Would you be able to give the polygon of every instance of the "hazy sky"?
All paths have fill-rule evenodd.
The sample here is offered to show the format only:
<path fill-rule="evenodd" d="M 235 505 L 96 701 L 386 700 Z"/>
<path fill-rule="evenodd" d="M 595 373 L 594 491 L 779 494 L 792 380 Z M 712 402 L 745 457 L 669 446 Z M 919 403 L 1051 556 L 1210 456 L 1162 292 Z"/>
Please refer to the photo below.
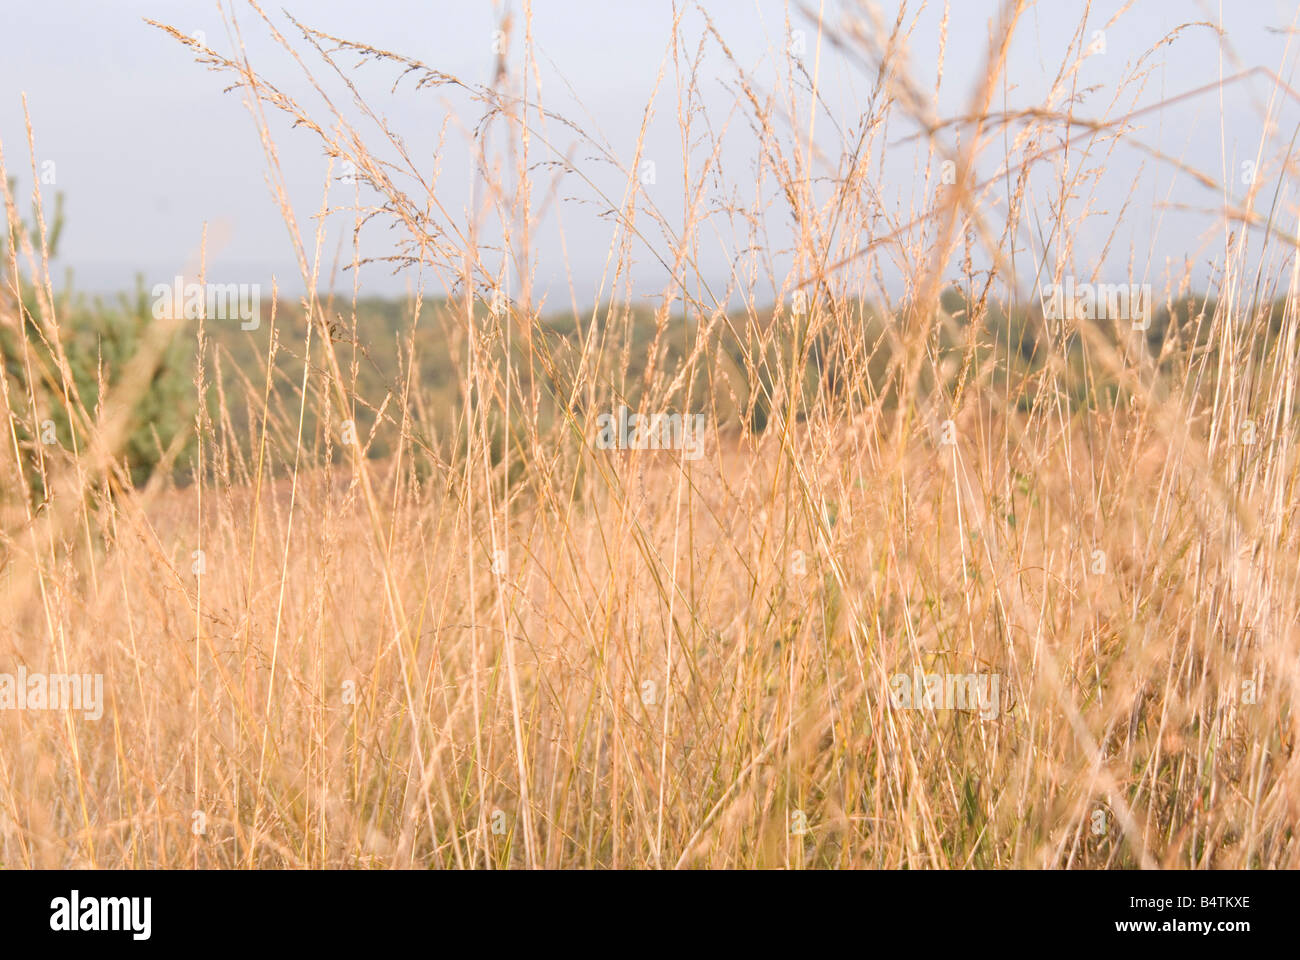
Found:
<path fill-rule="evenodd" d="M 288 291 L 301 287 L 288 236 L 269 189 L 255 127 L 238 94 L 221 92 L 231 81 L 196 64 L 191 52 L 143 21 L 148 16 L 190 33 L 199 29 L 218 51 L 232 51 L 215 0 L 0 0 L 0 141 L 26 211 L 31 181 L 20 94 L 27 93 L 40 163 L 53 162 L 54 188 L 66 193 L 68 221 L 59 263 L 75 269 L 79 289 L 127 288 L 138 270 L 149 284 L 168 279 L 195 256 L 203 223 L 208 222 L 214 280 L 267 283 L 273 271 Z M 669 44 L 672 4 L 647 0 L 536 0 L 533 25 L 546 105 L 594 131 L 630 164 L 643 112 Z M 1136 105 L 1152 103 L 1259 64 L 1277 72 L 1294 88 L 1296 5 L 1268 0 L 1222 5 L 1141 0 L 1105 33 L 1105 52 L 1088 58 L 1080 72 L 1081 86 L 1096 85 L 1078 111 L 1090 116 L 1103 114 L 1120 79 L 1173 28 L 1191 19 L 1222 25 L 1224 43 L 1207 27 L 1194 27 L 1147 58 L 1150 75 Z M 1103 201 L 1079 251 L 1096 258 L 1118 219 L 1121 225 L 1107 261 L 1124 276 L 1150 277 L 1188 255 L 1207 265 L 1221 246 L 1222 222 L 1213 213 L 1226 200 L 1139 151 L 1119 147 L 1098 192 Z M 318 29 L 414 57 L 442 71 L 486 83 L 494 71 L 493 33 L 507 8 L 516 14 L 511 63 L 520 63 L 519 5 L 462 0 L 273 0 L 265 9 L 303 50 L 280 8 Z M 1300 121 L 1300 104 L 1279 107 L 1277 130 L 1261 127 L 1271 81 L 1261 77 L 1143 117 L 1143 141 L 1243 190 L 1238 170 L 1266 138 L 1264 176 L 1279 178 L 1278 162 Z M 479 119 L 470 103 L 443 90 L 390 89 L 398 71 L 372 63 L 357 74 L 360 89 L 403 139 L 425 172 L 440 166 L 439 200 L 448 211 L 465 212 L 471 184 L 467 130 Z M 574 279 L 582 306 L 591 303 L 615 228 L 586 184 L 570 175 L 558 188 L 560 224 L 551 216 L 539 237 L 537 288 L 567 302 L 566 274 Z M 806 33 L 810 64 L 817 30 L 801 9 L 776 0 L 705 4 L 737 60 L 769 89 L 785 66 L 786 23 Z M 1011 107 L 1041 103 L 1084 10 L 1082 3 L 1054 0 L 1031 6 L 1016 36 L 1004 95 Z M 986 0 L 953 2 L 939 112 L 948 116 L 963 111 L 981 67 L 997 5 Z M 720 50 L 705 46 L 705 109 L 715 127 L 731 120 L 723 162 L 731 181 L 752 190 L 754 165 L 748 119 Z M 676 113 L 677 88 L 669 63 L 644 155 L 656 163 L 655 197 L 666 212 L 680 211 L 681 152 Z M 274 127 L 299 223 L 307 225 L 320 202 L 327 161 L 312 133 Z M 298 69 L 242 0 L 233 3 L 253 67 L 304 102 L 316 104 Z M 827 106 L 848 122 L 870 89 L 870 71 L 823 46 L 820 73 Z M 920 184 L 911 129 L 900 121 L 886 139 L 897 146 L 877 175 L 881 197 L 907 211 Z M 932 91 L 942 3 L 907 6 L 920 19 L 908 51 L 920 88 Z M 667 279 L 649 251 L 639 250 L 635 294 L 654 295 Z M 572 160 L 617 197 L 620 174 L 578 146 Z M 365 292 L 396 292 L 407 282 L 373 266 L 361 274 Z M 701 253 L 706 272 L 723 283 L 730 252 L 723 241 Z M 381 255 L 394 249 L 384 226 L 371 227 L 364 252 Z M 1121 3 L 1094 3 L 1087 30 L 1102 29 Z M 687 6 L 686 35 L 698 41 L 704 20 Z M 827 1 L 826 22 L 831 28 L 850 5 Z M 1296 229 L 1290 184 L 1282 200 L 1288 229 Z M 559 150 L 573 149 L 578 139 L 552 126 Z M 448 116 L 458 116 L 439 155 L 434 150 Z M 833 127 L 822 124 L 822 148 L 838 147 Z M 1121 218 L 1118 211 L 1136 181 L 1140 188 Z M 892 24 L 898 3 L 879 5 Z"/>

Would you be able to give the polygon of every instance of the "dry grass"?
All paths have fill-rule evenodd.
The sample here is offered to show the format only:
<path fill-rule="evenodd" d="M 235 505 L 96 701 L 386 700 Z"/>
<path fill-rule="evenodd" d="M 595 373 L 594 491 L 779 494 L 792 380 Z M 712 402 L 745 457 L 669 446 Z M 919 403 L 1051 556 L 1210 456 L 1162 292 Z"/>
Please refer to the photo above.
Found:
<path fill-rule="evenodd" d="M 1006 252 L 1034 237 L 1028 277 L 1042 283 L 1076 270 L 1070 238 L 1116 140 L 1140 136 L 1122 110 L 1069 125 L 1063 113 L 1087 39 L 1083 27 L 1044 107 L 1009 119 L 993 108 L 1021 7 L 1009 3 L 957 138 L 907 75 L 908 25 L 849 20 L 809 33 L 810 56 L 831 42 L 882 68 L 837 156 L 816 136 L 809 70 L 791 59 L 786 90 L 760 90 L 707 22 L 692 40 L 675 28 L 663 60 L 690 153 L 682 223 L 659 215 L 628 162 L 626 193 L 611 197 L 610 271 L 570 342 L 546 336 L 526 282 L 505 309 L 485 312 L 504 275 L 394 137 L 358 131 L 370 108 L 302 107 L 237 57 L 194 51 L 248 99 L 301 261 L 310 325 L 263 324 L 263 366 L 242 371 L 252 424 L 232 422 L 204 323 L 182 329 L 195 342 L 199 453 L 192 484 L 133 487 L 117 461 L 133 406 L 180 321 L 165 321 L 99 410 L 71 395 L 45 253 L 18 236 L 16 202 L 5 193 L 12 239 L 0 309 L 24 350 L 3 382 L 6 423 L 0 664 L 104 674 L 108 708 L 97 723 L 72 712 L 0 711 L 0 865 L 49 867 L 680 867 L 1298 867 L 1300 786 L 1293 701 L 1300 657 L 1295 400 L 1300 380 L 1294 241 L 1253 203 L 1227 211 L 1212 306 L 1159 341 L 1086 321 L 1036 321 L 1041 352 L 1018 366 L 997 330 L 1027 269 Z M 443 323 L 456 358 L 457 407 L 440 421 L 409 352 L 387 396 L 358 395 L 355 337 L 322 337 L 327 264 L 285 199 L 272 130 L 281 112 L 300 122 L 369 191 L 326 183 L 319 218 L 386 216 L 402 234 L 398 255 L 448 306 L 411 302 L 411 325 Z M 604 149 L 539 103 L 528 43 L 523 68 L 478 87 L 394 55 L 305 30 L 284 49 L 334 80 L 337 58 L 380 61 L 415 83 L 464 96 L 496 134 L 483 177 L 518 277 L 529 275 L 532 217 L 554 189 L 552 165 L 581 178 L 577 155 Z M 699 116 L 696 54 L 724 59 L 758 148 L 755 205 L 728 213 L 742 247 L 729 290 L 711 290 L 695 266 L 699 243 L 717 242 L 710 211 L 727 128 Z M 595 416 L 625 401 L 644 411 L 706 411 L 711 429 L 703 458 L 597 449 Z M 923 671 L 999 674 L 1003 708 L 994 716 L 892 706 L 890 677 Z M 873 177 L 892 117 L 929 130 L 931 164 L 917 175 L 924 203 L 900 219 L 874 201 Z M 641 238 L 672 273 L 639 376 L 629 377 L 632 315 L 617 302 Z M 764 216 L 796 224 L 792 275 L 769 276 Z M 365 413 L 394 454 L 379 461 L 340 443 L 341 423 Z M 42 405 L 65 403 L 78 426 L 75 446 L 36 443 Z M 907 296 L 865 322 L 883 260 L 905 268 Z M 1266 275 L 1249 272 L 1244 222 L 1265 238 Z M 1115 103 L 1141 103 L 1141 72 L 1117 84 Z M 298 383 L 282 382 L 285 351 L 309 358 Z M 277 29 L 254 3 L 231 28 Z M 748 301 L 760 279 L 779 294 L 774 313 Z M 1174 276 L 1156 298 L 1173 303 L 1190 291 Z M 940 308 L 956 276 L 965 314 Z M 21 284 L 43 292 L 19 322 Z M 979 183 L 980 158 L 1007 174 Z M 1044 184 L 1071 200 L 1045 208 Z"/>

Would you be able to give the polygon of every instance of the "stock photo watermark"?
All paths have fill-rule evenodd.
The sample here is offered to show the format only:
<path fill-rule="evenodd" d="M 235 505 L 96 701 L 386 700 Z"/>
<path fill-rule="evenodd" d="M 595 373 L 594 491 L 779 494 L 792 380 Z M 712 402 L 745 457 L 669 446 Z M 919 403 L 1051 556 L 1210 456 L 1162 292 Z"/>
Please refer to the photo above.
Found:
<path fill-rule="evenodd" d="M 1066 276 L 1062 284 L 1046 284 L 1040 290 L 1045 318 L 1049 320 L 1110 320 L 1118 322 L 1130 322 L 1135 330 L 1147 330 L 1151 317 L 1152 291 L 1150 284 L 1105 284 L 1077 283 L 1073 276 Z"/>
<path fill-rule="evenodd" d="M 51 902 L 50 930 L 57 932 L 130 932 L 134 940 L 141 941 L 151 939 L 151 897 L 95 897 L 83 896 L 74 888 L 67 897 L 56 897 Z"/>
<path fill-rule="evenodd" d="M 260 310 L 261 292 L 259 284 L 224 284 L 185 282 L 183 277 L 177 275 L 171 283 L 157 283 L 152 289 L 152 311 L 155 319 L 177 318 L 239 321 L 241 330 L 252 331 L 260 327 Z"/>
<path fill-rule="evenodd" d="M 1001 713 L 1000 674 L 923 673 L 918 666 L 911 674 L 895 674 L 890 681 L 890 697 L 892 705 L 898 709 L 933 710 L 977 712 L 982 719 L 992 719 Z"/>
<path fill-rule="evenodd" d="M 0 710 L 75 710 L 85 713 L 89 720 L 99 720 L 103 715 L 103 674 L 52 674 L 28 672 L 26 667 L 19 667 L 16 674 L 0 673 Z"/>
<path fill-rule="evenodd" d="M 600 414 L 597 418 L 599 430 L 596 440 L 596 448 L 606 450 L 681 450 L 685 459 L 694 461 L 703 456 L 706 425 L 705 414 L 656 413 L 652 414 L 630 413 L 626 406 L 620 406 L 616 412 Z"/>

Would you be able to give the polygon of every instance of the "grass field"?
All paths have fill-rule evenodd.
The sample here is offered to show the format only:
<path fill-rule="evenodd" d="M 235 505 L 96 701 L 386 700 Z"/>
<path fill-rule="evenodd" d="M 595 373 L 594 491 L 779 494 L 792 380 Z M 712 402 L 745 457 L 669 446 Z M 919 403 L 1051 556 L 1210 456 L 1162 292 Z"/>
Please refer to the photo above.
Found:
<path fill-rule="evenodd" d="M 811 25 L 808 44 L 846 47 L 880 70 L 853 126 L 815 137 L 816 82 L 792 59 L 786 89 L 760 89 L 704 15 L 700 36 L 665 36 L 666 101 L 690 146 L 680 222 L 656 211 L 629 157 L 624 193 L 606 197 L 613 240 L 603 287 L 540 308 L 525 282 L 510 286 L 475 223 L 446 210 L 398 141 L 353 123 L 369 106 L 299 105 L 232 48 L 220 53 L 161 25 L 248 103 L 299 259 L 307 296 L 265 298 L 261 328 L 247 335 L 216 317 L 153 316 L 122 356 L 74 374 L 75 325 L 48 277 L 50 227 L 8 186 L 0 315 L 5 436 L 0 448 L 0 670 L 103 676 L 103 717 L 70 708 L 0 709 L 0 867 L 720 867 L 1059 868 L 1300 866 L 1296 691 L 1300 678 L 1299 326 L 1294 194 L 1261 179 L 1220 215 L 1214 289 L 1194 289 L 1185 275 L 1106 277 L 1072 250 L 1111 150 L 1142 133 L 1118 106 L 1066 110 L 1090 39 L 1082 24 L 1046 104 L 1009 118 L 996 105 L 1024 4 L 1004 4 L 958 137 L 907 73 L 906 45 L 943 57 L 947 38 L 908 38 L 905 23 Z M 576 178 L 600 141 L 549 112 L 531 84 L 529 54 L 485 85 L 259 12 L 241 4 L 237 29 L 275 35 L 313 78 L 358 64 L 464 98 L 496 132 L 482 176 L 516 276 L 528 277 L 530 231 L 556 166 Z M 397 251 L 428 288 L 375 321 L 349 279 L 336 286 L 318 233 L 327 218 L 391 222 Z M 697 111 L 696 44 L 729 71 L 742 124 L 758 141 L 751 170 L 723 169 L 717 126 Z M 282 116 L 332 158 L 319 210 L 293 210 L 273 146 Z M 911 211 L 876 203 L 877 156 L 908 122 L 929 132 Z M 753 205 L 728 212 L 740 252 L 726 290 L 709 285 L 696 266 L 700 245 L 715 242 L 716 195 L 752 173 Z M 670 428 L 603 438 L 600 417 L 619 410 L 703 418 L 697 458 Z M 1039 294 L 1064 280 L 1151 285 L 1146 297 L 1079 310 Z M 618 293 L 639 263 L 634 244 L 647 243 L 671 277 L 658 304 L 634 305 Z M 27 173 L 27 143 L 2 143 L 0 183 Z M 180 399 L 148 407 L 151 391 L 179 370 Z M 886 301 L 875 278 L 902 265 L 905 293 Z M 149 409 L 183 410 L 179 428 L 152 432 Z M 1146 89 L 1141 72 L 1114 82 L 1128 99 Z M 793 226 L 789 250 L 766 232 L 778 218 Z M 794 262 L 788 276 L 768 272 L 778 245 Z M 1284 138 L 1273 182 L 1293 182 Z"/>

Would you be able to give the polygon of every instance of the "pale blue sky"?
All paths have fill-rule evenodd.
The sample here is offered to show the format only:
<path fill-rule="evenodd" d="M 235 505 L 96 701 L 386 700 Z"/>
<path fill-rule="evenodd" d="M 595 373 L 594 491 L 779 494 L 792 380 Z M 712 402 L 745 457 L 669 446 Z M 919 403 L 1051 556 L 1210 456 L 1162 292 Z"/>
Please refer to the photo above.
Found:
<path fill-rule="evenodd" d="M 265 179 L 265 163 L 251 119 L 236 94 L 221 93 L 230 81 L 195 64 L 189 51 L 143 22 L 145 16 L 204 33 L 210 46 L 230 50 L 215 0 L 1 0 L 0 5 L 0 137 L 11 174 L 19 175 L 23 209 L 31 183 L 19 95 L 27 93 L 40 161 L 53 161 L 69 217 L 60 263 L 75 268 L 81 289 L 125 288 L 139 270 L 150 284 L 170 278 L 196 251 L 203 222 L 211 224 L 214 280 L 267 283 L 273 270 L 286 290 L 300 288 L 291 247 Z M 596 131 L 630 163 L 641 116 L 668 43 L 672 4 L 647 0 L 536 0 L 534 26 L 546 105 Z M 1097 85 L 1078 111 L 1090 117 L 1104 112 L 1117 81 L 1174 27 L 1191 19 L 1222 23 L 1228 43 L 1197 27 L 1147 59 L 1152 70 L 1140 106 L 1188 90 L 1245 67 L 1267 65 L 1296 89 L 1295 4 L 1265 1 L 1219 5 L 1139 0 L 1118 25 L 1106 30 L 1106 54 L 1090 58 L 1080 70 L 1080 86 Z M 1213 206 L 1224 199 L 1139 152 L 1120 147 L 1099 190 L 1100 212 L 1077 246 L 1082 257 L 1097 257 L 1142 164 L 1146 169 L 1107 260 L 1121 276 L 1157 281 L 1166 261 L 1194 257 L 1202 277 L 1215 256 Z M 421 59 L 433 67 L 477 81 L 489 81 L 495 63 L 490 40 L 504 9 L 513 8 L 517 25 L 521 4 L 434 0 L 276 0 L 265 7 L 287 31 L 280 7 L 319 29 Z M 1219 177 L 1255 155 L 1270 83 L 1262 78 L 1144 117 L 1143 141 Z M 1041 102 L 1084 8 L 1071 0 L 1054 0 L 1030 7 L 1012 50 L 1007 104 L 1019 107 Z M 736 0 L 705 5 L 740 63 L 769 89 L 784 46 L 786 17 L 815 44 L 815 27 L 801 11 L 778 0 Z M 371 64 L 359 74 L 359 86 L 429 171 L 438 129 L 451 109 L 468 125 L 478 120 L 466 101 L 439 91 L 390 90 L 396 71 Z M 559 188 L 568 266 L 583 306 L 591 304 L 614 229 L 584 184 L 570 175 Z M 953 4 L 940 113 L 963 111 L 982 65 L 994 2 L 967 0 Z M 716 126 L 733 114 L 724 161 L 729 184 L 753 190 L 753 142 L 720 53 L 707 47 L 704 107 Z M 659 95 L 645 155 L 657 163 L 656 201 L 671 215 L 681 209 L 681 155 L 671 66 Z M 319 205 L 326 161 L 312 133 L 276 127 L 295 210 L 304 225 Z M 234 3 L 252 64 L 285 90 L 310 98 L 300 74 L 241 0 Z M 898 114 L 887 140 L 897 145 L 876 178 L 884 200 L 907 211 L 919 186 L 914 147 L 900 142 L 913 131 Z M 820 82 L 830 109 L 844 117 L 861 105 L 872 76 L 824 47 Z M 450 211 L 465 210 L 470 179 L 465 137 L 453 132 L 443 153 L 439 198 Z M 908 4 L 920 18 L 909 50 L 921 88 L 932 89 L 941 4 Z M 537 289 L 567 303 L 566 265 L 553 216 L 541 229 Z M 1300 105 L 1289 103 L 1278 111 L 1279 127 L 1268 136 L 1272 179 L 1300 118 Z M 664 271 L 646 250 L 638 250 L 635 294 L 653 296 L 665 285 Z M 701 254 L 711 282 L 725 283 L 727 252 L 722 239 Z M 363 291 L 400 292 L 405 282 L 374 266 L 363 273 Z M 1094 3 L 1087 29 L 1102 28 L 1120 2 Z M 373 227 L 364 252 L 380 255 L 391 249 L 385 229 Z M 589 164 L 594 181 L 616 191 L 619 177 L 606 165 Z M 1294 193 L 1283 194 L 1284 227 L 1295 230 Z M 699 38 L 703 19 L 688 6 L 686 35 Z M 826 24 L 834 26 L 846 4 L 827 0 Z M 823 146 L 836 146 L 831 125 L 822 124 Z M 1193 206 L 1189 212 L 1161 212 L 1161 203 Z M 892 23 L 897 1 L 880 5 Z M 575 140 L 552 129 L 565 150 Z M 519 63 L 518 29 L 511 62 Z M 573 153 L 579 167 L 590 150 Z"/>

